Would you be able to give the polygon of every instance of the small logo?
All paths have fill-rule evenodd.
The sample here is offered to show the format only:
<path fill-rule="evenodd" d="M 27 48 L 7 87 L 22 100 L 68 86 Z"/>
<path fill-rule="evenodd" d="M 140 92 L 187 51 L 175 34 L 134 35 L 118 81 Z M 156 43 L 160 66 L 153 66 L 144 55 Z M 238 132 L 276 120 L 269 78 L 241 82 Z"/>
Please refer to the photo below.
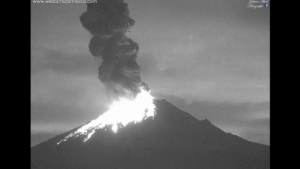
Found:
<path fill-rule="evenodd" d="M 268 6 L 267 2 L 265 5 L 265 8 L 269 7 Z"/>

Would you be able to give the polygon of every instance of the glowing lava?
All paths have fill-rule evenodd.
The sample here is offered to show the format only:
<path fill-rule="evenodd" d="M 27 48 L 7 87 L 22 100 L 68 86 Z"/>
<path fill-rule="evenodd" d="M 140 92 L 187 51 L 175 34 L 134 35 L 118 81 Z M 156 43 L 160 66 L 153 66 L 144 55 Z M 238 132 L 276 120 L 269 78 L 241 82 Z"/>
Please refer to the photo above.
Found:
<path fill-rule="evenodd" d="M 112 126 L 111 129 L 115 132 L 117 132 L 118 128 L 123 126 L 124 128 L 128 124 L 132 122 L 137 123 L 149 117 L 154 117 L 155 111 L 155 106 L 153 102 L 154 98 L 147 90 L 141 89 L 141 92 L 137 95 L 135 99 L 121 98 L 119 100 L 115 101 L 109 106 L 109 110 L 87 124 L 78 129 L 74 132 L 70 134 L 56 144 L 59 144 L 64 141 L 65 141 L 71 137 L 77 137 L 81 135 L 85 135 L 84 142 L 88 140 L 95 132 L 96 129 L 100 129 L 110 125 Z"/>

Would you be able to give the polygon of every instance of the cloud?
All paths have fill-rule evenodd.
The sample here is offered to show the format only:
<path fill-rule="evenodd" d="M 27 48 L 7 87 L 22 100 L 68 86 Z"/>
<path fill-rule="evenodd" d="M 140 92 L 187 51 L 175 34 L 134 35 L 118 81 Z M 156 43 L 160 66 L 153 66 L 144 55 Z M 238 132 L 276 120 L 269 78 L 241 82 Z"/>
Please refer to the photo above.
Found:
<path fill-rule="evenodd" d="M 106 93 L 103 84 L 102 86 L 97 76 L 97 65 L 91 67 L 95 70 L 89 70 L 92 63 L 86 61 L 78 55 L 67 55 L 60 52 L 41 48 L 40 53 L 36 52 L 35 54 L 41 54 L 32 57 L 38 57 L 40 58 L 35 58 L 33 66 L 35 69 L 31 75 L 31 123 L 35 125 L 39 124 L 44 125 L 48 124 L 54 127 L 61 127 L 61 125 L 52 125 L 55 124 L 66 124 L 69 130 L 87 121 L 95 118 L 105 111 L 107 107 Z M 45 127 L 37 127 L 46 131 L 39 131 L 41 132 L 47 132 Z"/>
<path fill-rule="evenodd" d="M 93 83 L 88 84 L 90 85 L 80 87 L 68 86 L 57 88 L 51 84 L 52 88 L 48 89 L 48 87 L 42 87 L 40 91 L 49 90 L 49 96 L 44 93 L 38 91 L 41 87 L 36 87 L 34 88 L 37 93 L 33 93 L 34 97 L 31 102 L 31 134 L 40 133 L 44 139 L 44 135 L 46 135 L 46 138 L 65 132 L 85 123 L 90 120 L 94 119 L 106 111 L 108 103 L 106 99 L 104 90 L 103 88 L 101 93 L 101 87 L 97 86 L 93 86 Z M 32 135 L 32 143 L 35 142 L 42 141 L 39 136 Z M 82 82 L 88 83 L 88 81 L 86 80 Z M 34 137 L 39 137 L 39 138 L 33 138 Z M 40 95 L 36 94 L 39 93 Z"/>
<path fill-rule="evenodd" d="M 154 57 L 154 55 L 149 53 L 140 53 L 138 59 L 137 57 L 137 62 L 138 62 L 141 68 L 141 74 L 142 78 L 148 79 L 149 78 L 157 78 L 161 77 L 166 78 L 178 77 L 178 75 L 180 75 L 179 69 L 181 68 L 171 67 L 166 67 L 162 64 L 160 62 L 161 58 Z"/>
<path fill-rule="evenodd" d="M 150 16 L 156 15 L 161 16 L 161 20 L 168 18 L 168 19 L 173 18 L 177 18 L 178 20 L 183 19 L 198 18 L 205 21 L 209 19 L 210 20 L 217 20 L 215 19 L 221 20 L 242 21 L 246 23 L 251 23 L 256 22 L 265 23 L 268 19 L 269 13 L 269 9 L 258 10 L 254 10 L 247 8 L 249 0 L 229 0 L 225 1 L 221 0 L 194 0 L 178 1 L 174 2 L 173 0 L 166 0 L 162 1 L 156 0 L 148 0 L 150 1 L 140 3 L 144 6 L 149 6 L 148 9 L 141 9 L 147 13 L 149 9 L 150 10 L 154 10 L 150 6 L 154 6 L 157 8 L 155 13 Z M 134 4 L 134 3 L 129 0 L 128 4 Z"/>
<path fill-rule="evenodd" d="M 100 115 L 107 108 L 106 106 L 108 101 L 106 98 L 106 93 L 104 88 L 96 77 L 83 77 L 77 76 L 75 77 L 63 75 L 57 75 L 53 74 L 43 79 L 43 76 L 39 74 L 38 76 L 32 79 L 31 104 L 31 116 L 32 122 L 42 121 L 45 122 L 68 122 L 68 123 L 76 121 L 81 123 L 94 118 Z"/>
<path fill-rule="evenodd" d="M 267 130 L 248 130 L 243 133 L 242 137 L 247 138 L 252 141 L 255 142 L 263 144 L 270 145 L 270 132 L 269 130 L 265 131 Z"/>
<path fill-rule="evenodd" d="M 205 21 L 196 18 L 190 20 L 187 15 L 187 11 L 181 11 L 183 16 L 187 17 L 178 24 L 178 17 L 181 15 L 174 15 L 174 18 L 160 22 L 156 20 L 159 29 L 154 25 L 148 25 L 153 30 L 148 30 L 146 36 L 145 34 L 147 27 L 143 25 L 144 31 L 140 29 L 132 31 L 132 35 L 139 43 L 141 48 L 137 61 L 141 66 L 143 79 L 155 93 L 172 93 L 179 97 L 188 97 L 199 100 L 242 102 L 258 102 L 269 101 L 269 37 L 268 22 L 262 24 L 257 18 L 257 23 L 252 15 L 256 14 L 248 14 L 244 12 L 242 18 L 248 15 L 253 23 L 253 25 L 242 20 L 236 20 L 232 23 L 229 17 L 230 22 L 218 19 L 212 19 Z M 178 7 L 178 10 L 172 10 L 178 3 L 169 4 L 169 6 L 162 6 L 168 10 L 160 13 L 164 17 L 165 13 L 178 11 L 183 9 Z M 189 2 L 178 2 L 189 6 L 202 3 L 195 2 L 194 4 Z M 135 23 L 144 22 L 138 16 Z M 218 4 L 216 8 L 220 8 L 223 6 Z M 264 20 L 268 20 L 268 17 L 263 16 Z M 238 1 L 232 2 L 235 6 Z M 191 16 L 200 16 L 195 13 Z M 202 15 L 208 16 L 204 11 Z M 206 2 L 211 4 L 213 8 L 214 3 Z M 235 12 L 226 10 L 230 13 Z M 151 18 L 144 17 L 150 20 Z M 244 5 L 240 3 L 237 5 Z"/>
<path fill-rule="evenodd" d="M 187 63 L 178 64 L 185 61 L 176 60 L 176 63 L 166 65 L 159 63 L 156 56 L 149 54 L 141 54 L 141 56 L 137 61 L 141 66 L 142 77 L 152 90 L 153 94 L 172 94 L 176 96 L 198 101 L 202 101 L 227 102 L 225 101 L 234 102 L 262 102 L 269 101 L 269 81 L 266 75 L 262 75 L 255 70 L 255 66 L 252 67 L 248 66 L 243 67 L 227 66 L 231 68 L 226 68 L 226 66 L 221 64 L 209 64 L 201 63 L 201 61 L 191 60 Z M 250 61 L 248 64 L 253 65 Z M 242 73 L 246 71 L 250 73 Z"/>
<path fill-rule="evenodd" d="M 76 103 L 71 104 L 69 103 L 73 101 L 76 99 L 72 100 L 70 100 L 63 102 L 58 101 L 44 102 L 35 102 L 31 103 L 31 120 L 34 122 L 38 121 L 39 122 L 59 122 L 63 123 L 64 122 L 79 121 L 83 119 L 85 119 L 86 114 L 84 114 L 85 111 L 79 107 L 78 107 Z"/>
<path fill-rule="evenodd" d="M 32 68 L 31 70 L 32 74 L 39 73 L 37 72 L 50 70 L 54 72 L 67 74 L 72 75 L 91 75 L 95 74 L 97 77 L 97 67 L 101 60 L 95 58 L 89 55 L 83 55 L 79 53 L 77 54 L 70 54 L 66 52 L 40 47 L 37 47 L 33 48 L 33 54 L 32 59 L 35 59 L 32 63 Z"/>

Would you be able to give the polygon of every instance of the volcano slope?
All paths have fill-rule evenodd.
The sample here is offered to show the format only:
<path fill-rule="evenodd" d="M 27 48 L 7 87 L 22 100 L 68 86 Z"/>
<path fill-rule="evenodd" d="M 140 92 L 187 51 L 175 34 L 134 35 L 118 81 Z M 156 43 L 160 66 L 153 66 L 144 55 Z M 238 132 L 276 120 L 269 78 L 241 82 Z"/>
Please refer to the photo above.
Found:
<path fill-rule="evenodd" d="M 75 131 L 77 128 L 48 140 L 31 148 L 31 168 L 38 169 L 270 169 L 270 147 L 265 145 L 251 142 L 234 135 L 225 132 L 215 126 L 209 121 L 205 119 L 200 121 L 187 113 L 180 110 L 165 100 L 155 100 L 155 104 L 157 108 L 155 117 L 147 119 L 137 124 L 129 124 L 125 127 L 119 129 L 117 133 L 113 132 L 110 127 L 103 129 L 98 129 L 88 141 L 84 142 L 81 136 L 72 138 L 58 145 L 57 143 L 70 133 Z"/>

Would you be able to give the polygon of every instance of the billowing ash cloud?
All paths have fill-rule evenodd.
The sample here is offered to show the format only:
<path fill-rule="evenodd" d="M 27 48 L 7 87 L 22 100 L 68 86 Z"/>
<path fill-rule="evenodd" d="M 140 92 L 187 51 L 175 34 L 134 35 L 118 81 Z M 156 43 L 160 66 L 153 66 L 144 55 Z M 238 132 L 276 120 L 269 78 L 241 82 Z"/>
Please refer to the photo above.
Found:
<path fill-rule="evenodd" d="M 92 55 L 96 57 L 101 57 L 103 61 L 99 68 L 99 79 L 104 83 L 110 94 L 126 96 L 134 96 L 140 91 L 140 87 L 148 88 L 146 84 L 140 80 L 140 68 L 136 61 L 137 55 L 139 48 L 138 44 L 131 39 L 125 36 L 125 33 L 133 26 L 135 22 L 129 15 L 128 5 L 122 0 L 98 0 L 97 3 L 87 3 L 87 11 L 81 15 L 80 19 L 82 26 L 88 30 L 93 36 L 91 40 L 90 39 L 89 49 Z"/>

